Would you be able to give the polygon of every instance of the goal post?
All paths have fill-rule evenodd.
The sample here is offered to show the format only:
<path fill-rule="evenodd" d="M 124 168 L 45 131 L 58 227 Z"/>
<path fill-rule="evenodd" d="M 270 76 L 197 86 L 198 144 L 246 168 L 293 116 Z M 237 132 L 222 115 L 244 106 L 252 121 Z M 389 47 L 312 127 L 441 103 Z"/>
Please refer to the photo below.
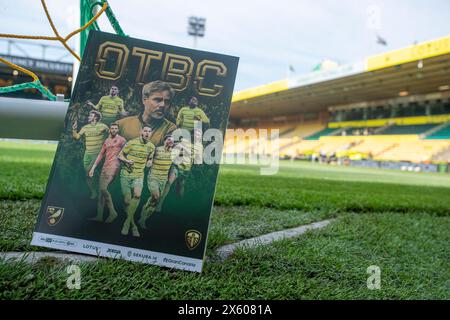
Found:
<path fill-rule="evenodd" d="M 64 120 L 68 107 L 68 102 L 60 101 L 37 100 L 18 98 L 8 98 L 0 96 L 0 138 L 24 139 L 43 140 L 59 140 L 60 133 L 63 131 L 64 124 Z"/>
<path fill-rule="evenodd" d="M 46 94 L 46 97 L 54 100 L 55 96 L 45 88 L 44 88 L 35 74 L 30 71 L 5 61 L 5 63 L 32 76 L 34 81 L 27 83 L 6 87 L 0 87 L 0 108 L 0 138 L 28 139 L 45 140 L 58 140 L 63 128 L 64 119 L 69 103 L 60 97 L 55 101 L 4 97 L 1 93 L 5 93 L 30 88 L 35 88 Z M 68 35 L 65 39 L 54 37 L 37 37 L 40 38 L 50 38 L 47 40 L 60 40 L 67 49 L 75 56 L 78 56 L 67 45 L 65 41 L 74 35 L 79 32 L 80 34 L 79 50 L 78 55 L 82 56 L 87 40 L 89 30 L 100 30 L 96 20 L 102 12 L 105 12 L 110 23 L 118 35 L 126 36 L 109 5 L 108 1 L 104 0 L 80 0 L 80 28 Z M 57 36 L 57 32 L 53 27 L 53 25 L 44 1 L 42 1 L 48 19 Z M 4 37 L 12 38 L 17 37 L 16 35 L 1 35 Z M 74 63 L 74 70 L 79 64 Z"/>

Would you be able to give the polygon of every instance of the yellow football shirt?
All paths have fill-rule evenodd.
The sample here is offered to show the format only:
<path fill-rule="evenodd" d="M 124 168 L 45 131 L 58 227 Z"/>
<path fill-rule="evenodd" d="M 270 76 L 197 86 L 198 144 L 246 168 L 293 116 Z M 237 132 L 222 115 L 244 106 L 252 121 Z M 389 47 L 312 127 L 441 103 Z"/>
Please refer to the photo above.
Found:
<path fill-rule="evenodd" d="M 152 165 L 150 172 L 150 179 L 155 179 L 161 181 L 166 181 L 168 178 L 168 173 L 173 161 L 173 157 L 175 157 L 175 150 L 172 149 L 168 150 L 164 146 L 160 146 L 156 148 L 156 149 Z"/>
<path fill-rule="evenodd" d="M 85 138 L 85 154 L 98 154 L 102 147 L 102 145 L 106 137 L 106 133 L 110 129 L 104 123 L 98 122 L 94 125 L 92 124 L 88 124 L 83 126 L 79 133 L 74 132 L 73 135 L 76 140 L 80 139 L 83 135 Z"/>
<path fill-rule="evenodd" d="M 186 130 L 192 131 L 194 128 L 194 121 L 199 121 L 195 118 L 199 118 L 201 122 L 209 124 L 209 119 L 206 115 L 203 110 L 197 107 L 195 108 L 184 107 L 179 110 L 177 117 L 176 123 L 179 128 L 188 129 Z"/>
<path fill-rule="evenodd" d="M 109 96 L 103 96 L 95 107 L 95 109 L 99 111 L 102 116 L 102 122 L 108 125 L 116 121 L 118 116 L 120 112 L 125 112 L 123 100 L 117 96 L 113 97 Z"/>
<path fill-rule="evenodd" d="M 132 160 L 134 162 L 130 169 L 127 165 L 123 165 L 121 171 L 121 176 L 137 178 L 143 177 L 146 164 L 148 160 L 153 158 L 155 147 L 149 140 L 146 144 L 142 138 L 136 138 L 136 139 L 129 140 L 121 151 L 120 155 L 125 156 L 128 160 Z"/>

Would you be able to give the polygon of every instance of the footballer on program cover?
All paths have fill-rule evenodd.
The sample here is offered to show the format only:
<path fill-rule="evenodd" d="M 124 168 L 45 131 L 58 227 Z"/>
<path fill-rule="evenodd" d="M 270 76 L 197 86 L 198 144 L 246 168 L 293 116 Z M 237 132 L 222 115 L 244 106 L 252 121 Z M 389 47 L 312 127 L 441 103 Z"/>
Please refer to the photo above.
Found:
<path fill-rule="evenodd" d="M 32 241 L 34 245 L 106 257 L 116 258 L 200 272 L 203 264 L 211 212 L 238 62 L 236 57 L 178 47 L 91 30 L 70 103 Z"/>

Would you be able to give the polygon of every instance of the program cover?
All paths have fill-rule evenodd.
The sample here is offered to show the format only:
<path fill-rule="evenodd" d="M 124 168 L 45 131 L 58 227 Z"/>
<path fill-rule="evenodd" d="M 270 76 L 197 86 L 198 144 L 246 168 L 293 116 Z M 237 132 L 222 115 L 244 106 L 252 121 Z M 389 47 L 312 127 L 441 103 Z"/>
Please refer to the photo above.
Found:
<path fill-rule="evenodd" d="M 34 245 L 107 257 L 118 258 L 181 269 L 201 272 L 205 254 L 208 231 L 224 137 L 228 119 L 238 61 L 236 57 L 178 47 L 91 30 L 68 110 L 32 241 Z"/>

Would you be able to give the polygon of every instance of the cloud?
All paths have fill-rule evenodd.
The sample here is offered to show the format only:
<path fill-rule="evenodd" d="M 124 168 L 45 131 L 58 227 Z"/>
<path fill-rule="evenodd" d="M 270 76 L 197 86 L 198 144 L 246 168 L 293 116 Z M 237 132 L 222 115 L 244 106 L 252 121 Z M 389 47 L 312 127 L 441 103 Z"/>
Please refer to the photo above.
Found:
<path fill-rule="evenodd" d="M 450 0 L 431 0 L 427 1 L 415 0 L 308 0 L 245 0 L 229 0 L 225 2 L 216 0 L 128 1 L 108 0 L 126 34 L 134 37 L 181 46 L 192 47 L 193 39 L 187 35 L 187 18 L 192 15 L 207 17 L 205 38 L 198 39 L 199 49 L 239 56 L 241 58 L 236 89 L 239 90 L 284 78 L 289 64 L 293 65 L 298 73 L 307 72 L 324 59 L 332 59 L 342 63 L 358 61 L 370 55 L 412 44 L 415 41 L 424 41 L 450 34 Z M 36 34 L 51 34 L 51 30 L 46 21 L 44 13 L 38 1 L 16 0 L 3 3 L 0 7 L 2 18 L 1 32 L 14 32 Z M 76 20 L 66 9 L 79 6 L 79 0 L 64 1 L 47 0 L 47 4 L 56 24 L 63 34 L 71 32 L 71 26 Z M 381 25 L 378 31 L 389 43 L 387 48 L 376 44 L 375 31 L 367 28 L 368 13 L 367 8 L 372 5 L 380 8 Z M 105 17 L 101 17 L 100 24 L 102 30 L 113 32 Z"/>

